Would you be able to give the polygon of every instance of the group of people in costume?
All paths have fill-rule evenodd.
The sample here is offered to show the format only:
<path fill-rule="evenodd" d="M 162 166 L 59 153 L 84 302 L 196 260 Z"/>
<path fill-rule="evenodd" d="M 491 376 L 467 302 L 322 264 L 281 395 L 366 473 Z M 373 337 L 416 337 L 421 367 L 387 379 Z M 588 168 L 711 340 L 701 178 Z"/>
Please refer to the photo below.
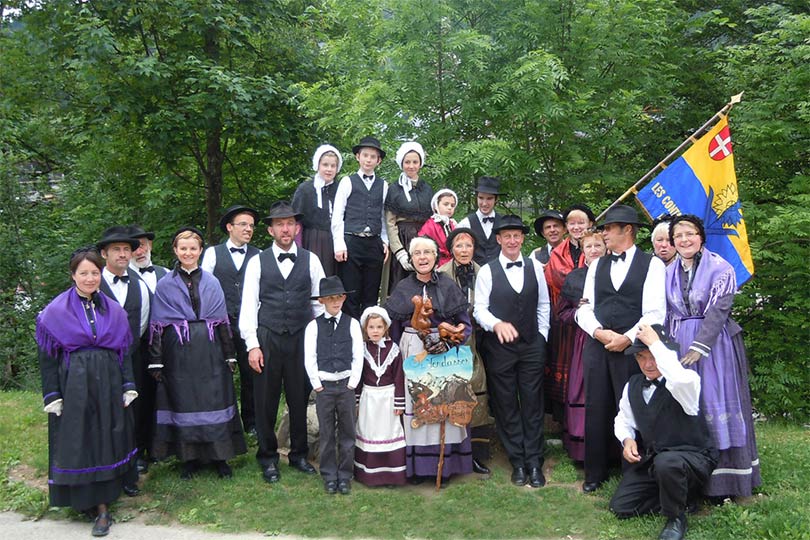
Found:
<path fill-rule="evenodd" d="M 593 212 L 585 205 L 543 212 L 533 226 L 548 243 L 528 256 L 521 253 L 529 230 L 519 216 L 494 212 L 501 193 L 499 178 L 482 176 L 476 187 L 477 209 L 456 223 L 453 218 L 459 199 L 451 189 L 434 190 L 419 174 L 426 161 L 423 147 L 413 140 L 402 144 L 395 156 L 402 173 L 391 186 L 375 172 L 387 154 L 375 137 L 365 137 L 352 149 L 359 170 L 338 180 L 344 157 L 334 145 L 319 146 L 312 159 L 313 178 L 300 184 L 292 200 L 275 202 L 266 217 L 244 204 L 227 208 L 219 222 L 226 241 L 204 249 L 203 233 L 194 227 L 181 227 L 171 240 L 176 262 L 171 270 L 151 263 L 153 234 L 136 225 L 109 227 L 95 246 L 74 251 L 69 263 L 74 286 L 56 297 L 36 319 L 44 401 L 49 417 L 50 502 L 92 514 L 94 536 L 107 535 L 112 521 L 108 507 L 120 494 L 137 495 L 137 479 L 154 461 L 176 456 L 184 480 L 211 466 L 222 479 L 233 475 L 227 460 L 246 452 L 245 432 L 255 436 L 261 477 L 270 484 L 282 480 L 276 422 L 282 392 L 289 412 L 289 466 L 304 474 L 315 474 L 307 439 L 307 404 L 313 390 L 319 426 L 319 469 L 327 494 L 349 494 L 353 478 L 367 486 L 415 484 L 440 473 L 445 485 L 454 474 L 489 474 L 490 438 L 496 431 L 512 469 L 512 484 L 543 487 L 544 414 L 549 411 L 562 425 L 565 449 L 585 470 L 584 492 L 597 491 L 623 450 L 625 474 L 610 507 L 621 517 L 659 510 L 670 518 L 661 537 L 683 537 L 686 508 L 700 496 L 746 496 L 760 483 L 742 335 L 729 316 L 736 285 L 732 267 L 706 249 L 703 225 L 695 216 L 678 216 L 653 231 L 654 257 L 634 245 L 641 223 L 635 210 L 621 204 L 610 209 L 597 229 Z M 469 346 L 474 360 L 470 385 L 477 402 L 468 426 L 414 422 L 415 409 L 403 363 L 413 355 L 443 354 L 461 345 Z M 274 242 L 263 251 L 250 244 L 258 222 L 263 221 Z M 431 305 L 424 328 L 414 328 L 422 301 Z M 459 330 L 450 336 L 437 331 L 443 323 Z M 240 372 L 239 400 L 232 379 Z"/>

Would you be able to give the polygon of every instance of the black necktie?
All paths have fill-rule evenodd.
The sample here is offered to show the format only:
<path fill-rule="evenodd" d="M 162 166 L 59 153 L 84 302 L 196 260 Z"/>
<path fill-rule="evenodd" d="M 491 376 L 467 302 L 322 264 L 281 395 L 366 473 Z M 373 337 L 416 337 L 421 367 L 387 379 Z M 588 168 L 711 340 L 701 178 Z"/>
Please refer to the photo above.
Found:
<path fill-rule="evenodd" d="M 650 380 L 645 378 L 643 385 L 644 388 L 647 388 L 653 385 L 657 387 L 664 383 L 665 379 L 662 378 L 660 381 L 656 379 L 654 380 Z"/>
<path fill-rule="evenodd" d="M 287 259 L 294 263 L 296 260 L 296 254 L 292 253 L 282 253 L 278 255 L 278 262 L 280 263 Z"/>
<path fill-rule="evenodd" d="M 129 281 L 129 276 L 127 275 L 123 275 L 125 276 L 114 276 L 113 281 L 113 283 L 117 283 L 120 281 L 126 283 L 130 282 Z"/>
<path fill-rule="evenodd" d="M 486 222 L 494 223 L 495 219 L 494 217 L 483 217 L 482 219 L 482 223 L 488 223 Z"/>
<path fill-rule="evenodd" d="M 375 177 L 372 175 L 363 175 L 363 179 L 369 181 L 373 179 Z"/>
<path fill-rule="evenodd" d="M 231 247 L 229 248 L 231 253 L 236 253 L 245 254 L 245 248 L 241 248 Z"/>
<path fill-rule="evenodd" d="M 153 266 L 150 265 L 150 266 L 139 268 L 139 272 L 142 274 L 148 272 L 153 272 L 155 271 Z"/>
<path fill-rule="evenodd" d="M 338 322 L 336 317 L 328 317 L 327 316 L 326 321 L 329 322 L 332 328 L 333 333 L 335 329 Z"/>
<path fill-rule="evenodd" d="M 619 260 L 625 261 L 626 257 L 626 252 L 624 252 L 619 255 L 611 254 L 610 257 L 611 262 L 616 262 Z"/>
<path fill-rule="evenodd" d="M 507 270 L 513 267 L 517 267 L 520 268 L 523 266 L 523 262 L 521 261 L 516 261 L 514 262 L 508 262 L 506 266 L 506 268 Z"/>

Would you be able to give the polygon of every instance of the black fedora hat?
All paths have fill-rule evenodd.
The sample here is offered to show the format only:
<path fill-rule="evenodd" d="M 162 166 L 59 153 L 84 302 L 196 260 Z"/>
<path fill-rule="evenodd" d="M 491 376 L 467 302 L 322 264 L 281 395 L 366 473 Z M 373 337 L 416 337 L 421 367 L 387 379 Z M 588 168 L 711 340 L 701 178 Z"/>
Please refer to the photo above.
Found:
<path fill-rule="evenodd" d="M 106 248 L 109 244 L 116 243 L 127 243 L 133 251 L 140 246 L 140 241 L 130 235 L 129 227 L 116 225 L 108 228 L 103 232 L 102 237 L 96 244 L 97 249 L 100 251 Z"/>
<path fill-rule="evenodd" d="M 150 240 L 155 240 L 155 232 L 147 232 L 144 228 L 139 225 L 132 224 L 127 227 L 130 237 L 135 239 L 146 238 Z"/>
<path fill-rule="evenodd" d="M 591 223 L 596 222 L 596 218 L 593 212 L 589 206 L 582 204 L 574 204 L 566 209 L 563 213 L 563 221 L 566 222 L 570 214 L 575 211 L 579 211 L 584 213 Z"/>
<path fill-rule="evenodd" d="M 528 234 L 530 230 L 528 226 L 524 224 L 521 218 L 518 215 L 510 214 L 508 215 L 501 216 L 500 223 L 493 228 L 493 233 L 498 233 L 503 230 L 521 230 L 524 234 Z"/>
<path fill-rule="evenodd" d="M 551 209 L 545 209 L 541 214 L 534 222 L 534 229 L 537 235 L 542 237 L 544 235 L 542 233 L 543 225 L 547 220 L 552 219 L 557 220 L 564 224 L 565 222 L 561 213 L 555 210 Z"/>
<path fill-rule="evenodd" d="M 634 208 L 626 205 L 617 205 L 607 211 L 602 222 L 598 225 L 597 229 L 603 229 L 606 225 L 616 223 L 642 226 L 647 225 L 639 220 L 638 213 Z"/>
<path fill-rule="evenodd" d="M 261 219 L 266 224 L 271 225 L 274 218 L 285 218 L 294 217 L 296 221 L 300 221 L 303 215 L 300 213 L 296 212 L 289 202 L 282 200 L 273 203 L 270 208 L 269 214 Z"/>
<path fill-rule="evenodd" d="M 654 324 L 650 326 L 657 334 L 666 347 L 678 353 L 679 353 L 679 345 L 671 340 L 661 324 Z M 627 356 L 631 356 L 635 354 L 649 349 L 649 347 L 636 337 L 630 347 L 629 346 L 623 353 Z"/>
<path fill-rule="evenodd" d="M 183 226 L 174 233 L 172 237 L 172 245 L 174 245 L 177 236 L 186 231 L 191 232 L 199 236 L 203 246 L 204 247 L 205 242 L 205 238 L 201 230 L 193 226 Z"/>
<path fill-rule="evenodd" d="M 319 283 L 319 295 L 311 297 L 314 299 L 337 295 L 347 294 L 354 291 L 346 291 L 340 277 L 336 275 L 322 278 Z"/>
<path fill-rule="evenodd" d="M 381 145 L 378 139 L 372 136 L 364 136 L 357 145 L 353 146 L 352 150 L 353 154 L 359 153 L 361 148 L 373 148 L 377 150 L 380 154 L 380 158 L 384 160 L 386 153 L 381 147 Z"/>
<path fill-rule="evenodd" d="M 226 209 L 219 222 L 220 229 L 227 234 L 227 225 L 233 217 L 239 214 L 246 213 L 253 215 L 254 221 L 258 221 L 259 217 L 258 211 L 256 209 L 242 205 L 237 204 Z"/>
<path fill-rule="evenodd" d="M 483 193 L 497 195 L 503 195 L 506 194 L 500 191 L 500 177 L 485 176 L 481 176 L 478 180 L 476 189 L 476 193 Z"/>
<path fill-rule="evenodd" d="M 448 251 L 452 253 L 452 248 L 455 238 L 462 234 L 467 234 L 473 239 L 473 243 L 476 244 L 478 243 L 478 239 L 476 235 L 472 229 L 467 227 L 457 227 L 447 235 L 446 242 L 445 244 Z"/>

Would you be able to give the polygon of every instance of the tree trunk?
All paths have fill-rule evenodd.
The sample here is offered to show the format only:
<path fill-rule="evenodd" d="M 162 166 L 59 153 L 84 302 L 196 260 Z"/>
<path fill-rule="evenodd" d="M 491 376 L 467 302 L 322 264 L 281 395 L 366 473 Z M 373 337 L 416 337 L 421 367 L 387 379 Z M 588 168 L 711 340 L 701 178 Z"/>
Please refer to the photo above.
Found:
<path fill-rule="evenodd" d="M 219 235 L 217 226 L 222 200 L 223 181 L 222 172 L 222 167 L 225 157 L 221 141 L 222 135 L 222 124 L 220 118 L 215 118 L 211 122 L 206 132 L 206 167 L 204 172 L 206 192 L 206 230 L 207 242 L 211 244 L 215 243 Z M 215 62 L 219 61 L 220 51 L 216 28 L 207 28 L 204 37 L 204 48 L 206 56 Z"/>

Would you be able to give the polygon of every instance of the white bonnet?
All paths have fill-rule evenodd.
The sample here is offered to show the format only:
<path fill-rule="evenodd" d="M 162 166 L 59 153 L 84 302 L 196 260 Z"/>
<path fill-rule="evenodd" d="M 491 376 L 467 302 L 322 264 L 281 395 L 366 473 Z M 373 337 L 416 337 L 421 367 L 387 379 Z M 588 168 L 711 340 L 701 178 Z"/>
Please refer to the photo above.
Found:
<path fill-rule="evenodd" d="M 436 192 L 431 200 L 431 207 L 434 212 L 438 213 L 438 202 L 440 198 L 447 195 L 451 195 L 455 200 L 458 205 L 458 197 L 456 193 L 452 190 L 447 188 L 443 188 Z"/>
<path fill-rule="evenodd" d="M 384 308 L 377 306 L 373 306 L 365 309 L 361 316 L 360 321 L 361 328 L 365 328 L 366 320 L 372 315 L 377 315 L 381 317 L 386 323 L 387 327 L 391 327 L 391 320 L 387 312 Z"/>
<path fill-rule="evenodd" d="M 329 144 L 325 144 L 318 147 L 315 152 L 312 159 L 312 165 L 313 171 L 317 172 L 320 160 L 323 155 L 328 152 L 332 152 L 337 155 L 338 162 L 337 171 L 339 172 L 342 166 L 343 162 L 342 156 L 340 152 L 337 148 Z"/>
<path fill-rule="evenodd" d="M 425 153 L 423 148 L 420 143 L 413 141 L 409 141 L 402 144 L 396 152 L 396 162 L 402 170 L 402 165 L 405 155 L 410 152 L 414 151 L 420 156 L 421 164 L 424 165 L 425 161 Z"/>

